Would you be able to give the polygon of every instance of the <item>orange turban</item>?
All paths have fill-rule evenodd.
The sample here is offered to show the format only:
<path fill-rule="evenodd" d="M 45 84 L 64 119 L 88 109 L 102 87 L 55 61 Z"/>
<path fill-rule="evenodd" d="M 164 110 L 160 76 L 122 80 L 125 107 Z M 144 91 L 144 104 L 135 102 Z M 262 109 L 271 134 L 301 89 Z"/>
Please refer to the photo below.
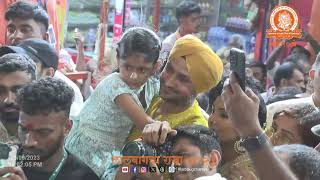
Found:
<path fill-rule="evenodd" d="M 170 53 L 169 60 L 171 61 L 175 60 L 180 57 L 185 57 L 187 65 L 187 69 L 191 78 L 191 80 L 195 87 L 196 92 L 199 93 L 205 92 L 216 86 L 221 79 L 223 71 L 223 64 L 221 60 L 211 49 L 211 48 L 196 37 L 192 35 L 186 35 L 176 41 L 173 48 Z"/>

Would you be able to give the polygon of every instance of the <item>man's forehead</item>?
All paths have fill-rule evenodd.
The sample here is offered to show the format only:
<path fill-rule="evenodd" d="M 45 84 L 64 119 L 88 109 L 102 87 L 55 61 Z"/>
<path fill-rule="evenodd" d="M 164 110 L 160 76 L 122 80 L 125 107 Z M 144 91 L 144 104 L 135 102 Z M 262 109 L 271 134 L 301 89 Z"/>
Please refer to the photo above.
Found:
<path fill-rule="evenodd" d="M 11 86 L 24 85 L 30 82 L 31 82 L 32 79 L 31 74 L 26 71 L 16 71 L 14 72 L 0 72 L 0 85 L 5 86 Z"/>
<path fill-rule="evenodd" d="M 15 25 L 19 26 L 24 25 L 28 25 L 30 26 L 36 24 L 36 21 L 35 20 L 31 18 L 27 19 L 19 18 L 15 18 L 8 21 L 8 26 L 11 25 Z"/>
<path fill-rule="evenodd" d="M 45 114 L 30 115 L 22 111 L 20 112 L 19 125 L 24 127 L 27 128 L 27 127 L 32 128 L 30 127 L 38 129 L 41 128 L 46 128 L 53 127 L 58 124 L 62 121 L 61 114 L 59 113 L 52 113 L 48 114 L 44 113 Z"/>
<path fill-rule="evenodd" d="M 195 12 L 191 14 L 188 16 L 194 18 L 200 17 L 200 13 Z"/>
<path fill-rule="evenodd" d="M 198 147 L 191 143 L 191 140 L 185 137 L 181 137 L 174 143 L 173 147 L 173 151 L 176 153 L 179 152 L 183 152 L 190 151 L 194 149 L 198 149 Z"/>
<path fill-rule="evenodd" d="M 46 28 L 44 24 L 33 19 L 27 19 L 25 20 L 20 18 L 16 18 L 12 20 L 9 20 L 7 26 L 8 27 L 13 27 L 17 28 L 22 27 L 29 27 L 33 29 L 40 29 L 38 30 L 44 29 L 42 30 L 46 31 Z M 40 35 L 39 38 L 42 38 Z M 36 32 L 38 32 L 37 30 Z"/>
<path fill-rule="evenodd" d="M 168 62 L 169 66 L 171 66 L 174 70 L 176 72 L 182 75 L 188 76 L 189 78 L 189 72 L 188 72 L 186 60 L 183 58 L 181 57 L 175 60 L 171 60 Z"/>

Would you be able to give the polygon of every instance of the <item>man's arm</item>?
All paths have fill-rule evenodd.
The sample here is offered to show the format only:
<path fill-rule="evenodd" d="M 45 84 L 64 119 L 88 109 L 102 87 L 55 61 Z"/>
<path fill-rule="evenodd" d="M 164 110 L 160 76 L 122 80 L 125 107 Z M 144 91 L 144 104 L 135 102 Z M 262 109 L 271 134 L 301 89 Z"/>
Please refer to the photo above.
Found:
<path fill-rule="evenodd" d="M 263 132 L 259 124 L 258 118 L 259 98 L 254 94 L 252 90 L 248 89 L 244 93 L 241 89 L 238 83 L 234 74 L 232 73 L 230 77 L 230 80 L 225 83 L 223 90 L 222 97 L 224 101 L 226 110 L 231 120 L 234 127 L 242 138 L 249 137 L 255 137 L 261 135 Z M 248 151 L 248 153 L 254 165 L 254 167 L 260 179 L 263 180 L 277 179 L 278 180 L 294 180 L 296 179 L 292 172 L 280 161 L 273 151 L 271 146 L 268 141 L 256 149 Z"/>
<path fill-rule="evenodd" d="M 278 58 L 280 54 L 283 50 L 284 49 L 285 41 L 282 41 L 280 45 L 274 49 L 268 57 L 266 61 L 266 65 L 268 70 L 271 70 L 274 66 L 275 62 Z"/>
<path fill-rule="evenodd" d="M 269 142 L 262 147 L 258 150 L 253 152 L 249 152 L 249 155 L 258 174 L 261 180 L 273 179 L 284 180 L 293 180 L 297 179 L 289 169 L 289 168 L 285 166 L 283 162 L 278 158 L 277 157 L 275 153 L 273 152 L 272 147 Z"/>
<path fill-rule="evenodd" d="M 320 46 L 318 42 L 307 32 L 303 31 L 303 36 L 306 41 L 309 42 L 315 53 L 316 54 L 318 54 L 320 50 Z"/>
<path fill-rule="evenodd" d="M 87 71 L 87 65 L 85 61 L 84 50 L 84 39 L 80 32 L 76 30 L 75 33 L 74 38 L 76 45 L 76 46 L 78 53 L 76 65 L 76 70 L 79 71 Z"/>

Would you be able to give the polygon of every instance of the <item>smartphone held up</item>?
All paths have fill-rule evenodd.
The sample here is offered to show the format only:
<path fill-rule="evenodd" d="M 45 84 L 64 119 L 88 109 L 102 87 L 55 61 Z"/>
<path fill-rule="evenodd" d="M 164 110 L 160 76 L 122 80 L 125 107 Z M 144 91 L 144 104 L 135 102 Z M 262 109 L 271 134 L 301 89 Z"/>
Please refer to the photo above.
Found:
<path fill-rule="evenodd" d="M 5 167 L 12 167 L 16 166 L 16 157 L 18 149 L 18 146 L 16 145 L 9 145 L 1 143 L 0 144 L 0 168 Z"/>
<path fill-rule="evenodd" d="M 243 91 L 245 91 L 245 82 L 246 76 L 245 74 L 246 70 L 245 63 L 246 59 L 245 52 L 242 50 L 236 48 L 232 48 L 230 51 L 230 69 L 235 75 L 240 86 Z"/>

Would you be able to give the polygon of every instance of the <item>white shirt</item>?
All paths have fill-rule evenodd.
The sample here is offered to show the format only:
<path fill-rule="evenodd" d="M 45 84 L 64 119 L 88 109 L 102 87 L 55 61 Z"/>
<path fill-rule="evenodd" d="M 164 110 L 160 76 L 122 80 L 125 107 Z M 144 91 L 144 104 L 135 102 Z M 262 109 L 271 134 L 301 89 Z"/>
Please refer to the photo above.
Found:
<path fill-rule="evenodd" d="M 170 52 L 172 49 L 177 39 L 177 35 L 175 34 L 179 31 L 177 30 L 178 31 L 171 34 L 164 39 L 162 43 L 161 52 L 160 50 L 159 59 L 161 64 L 161 68 L 164 64 L 166 60 L 167 62 Z"/>
<path fill-rule="evenodd" d="M 195 180 L 225 180 L 227 179 L 223 177 L 218 173 L 215 174 L 211 176 L 204 176 L 196 178 Z"/>
<path fill-rule="evenodd" d="M 61 72 L 57 70 L 55 73 L 54 77 L 59 79 L 67 83 L 74 91 L 74 98 L 73 102 L 71 106 L 69 117 L 71 119 L 72 119 L 77 116 L 82 108 L 83 104 L 83 97 L 80 90 L 78 86 Z"/>

